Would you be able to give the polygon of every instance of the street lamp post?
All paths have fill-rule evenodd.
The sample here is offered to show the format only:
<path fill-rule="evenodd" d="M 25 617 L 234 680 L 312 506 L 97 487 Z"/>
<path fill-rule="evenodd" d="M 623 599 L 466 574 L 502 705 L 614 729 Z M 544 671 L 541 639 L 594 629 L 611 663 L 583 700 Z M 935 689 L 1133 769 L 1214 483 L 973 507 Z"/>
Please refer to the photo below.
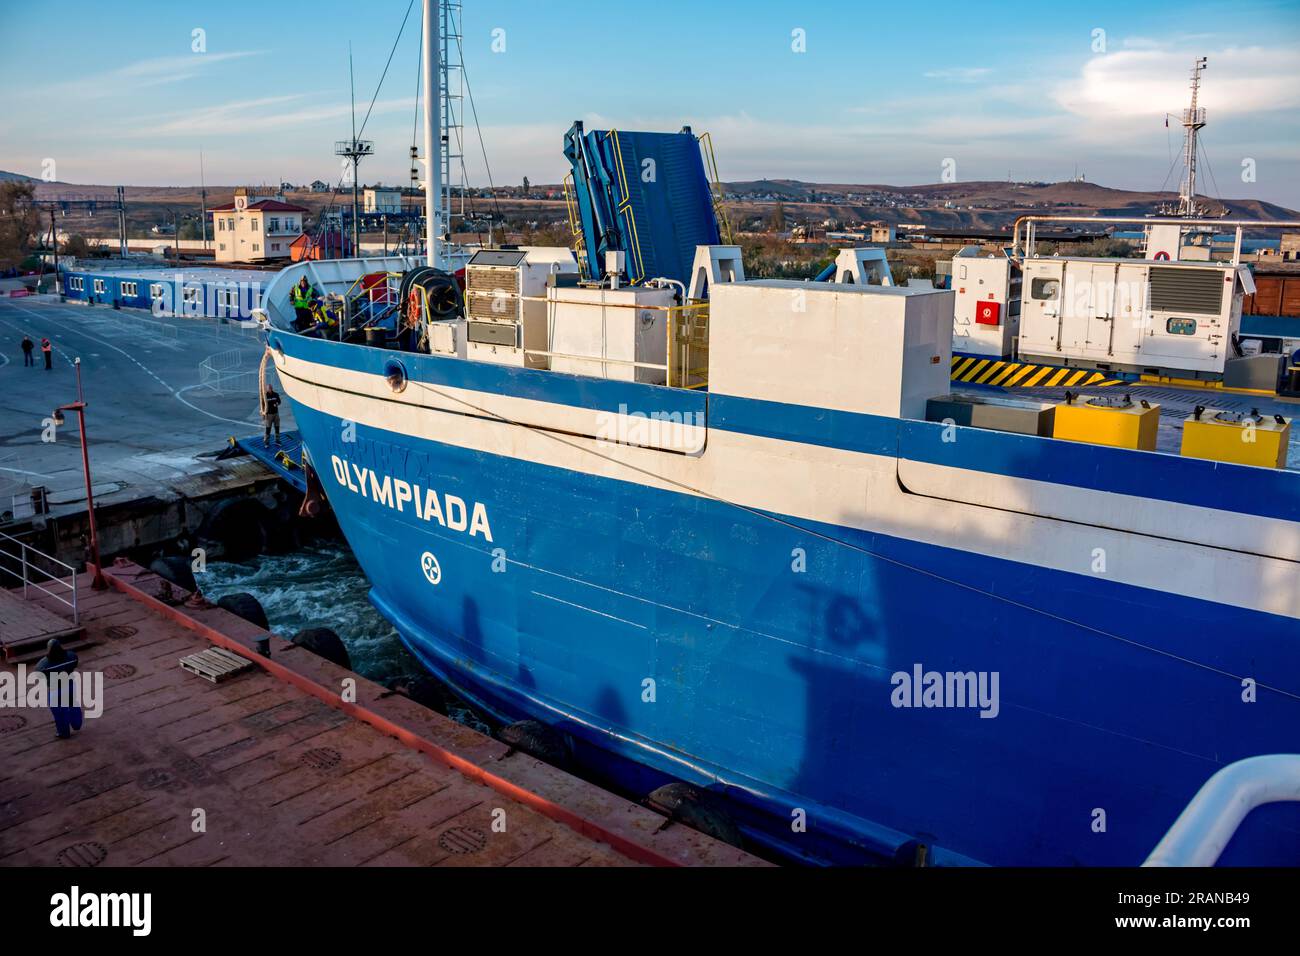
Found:
<path fill-rule="evenodd" d="M 98 543 L 88 451 L 85 417 L 86 406 L 82 386 L 80 357 L 74 360 L 77 379 L 78 401 L 59 407 L 54 411 L 53 418 L 56 425 L 61 426 L 66 420 L 63 412 L 68 411 L 75 411 L 79 416 L 80 437 L 87 502 L 89 534 L 90 558 L 94 568 L 92 586 L 93 590 L 104 590 L 108 586 L 102 572 Z"/>

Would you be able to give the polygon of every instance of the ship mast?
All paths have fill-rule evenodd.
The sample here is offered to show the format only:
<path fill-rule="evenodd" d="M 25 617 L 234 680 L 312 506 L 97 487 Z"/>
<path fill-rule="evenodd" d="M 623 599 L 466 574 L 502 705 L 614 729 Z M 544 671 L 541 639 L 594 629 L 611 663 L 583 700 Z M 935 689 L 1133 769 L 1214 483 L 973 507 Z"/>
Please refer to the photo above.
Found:
<path fill-rule="evenodd" d="M 1178 214 L 1183 217 L 1194 217 L 1200 214 L 1196 199 L 1196 179 L 1197 143 L 1198 131 L 1206 125 L 1206 109 L 1197 107 L 1201 71 L 1206 68 L 1207 59 L 1201 56 L 1195 60 L 1191 76 L 1191 106 L 1184 111 L 1182 124 L 1185 129 L 1184 159 L 1185 175 L 1181 185 Z"/>
<path fill-rule="evenodd" d="M 423 0 L 423 103 L 425 183 L 426 257 L 428 266 L 437 267 L 440 224 L 438 215 L 442 190 L 441 131 L 441 85 L 440 0 Z"/>

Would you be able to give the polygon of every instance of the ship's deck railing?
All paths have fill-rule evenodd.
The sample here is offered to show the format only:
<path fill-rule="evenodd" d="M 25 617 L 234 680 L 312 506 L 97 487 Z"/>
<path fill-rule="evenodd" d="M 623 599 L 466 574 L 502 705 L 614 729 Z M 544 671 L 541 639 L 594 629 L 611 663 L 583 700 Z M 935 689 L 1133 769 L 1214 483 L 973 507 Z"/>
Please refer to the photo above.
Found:
<path fill-rule="evenodd" d="M 693 300 L 684 305 L 665 306 L 630 303 L 590 302 L 531 296 L 519 296 L 516 301 L 541 303 L 549 306 L 564 305 L 630 310 L 629 321 L 636 321 L 637 313 L 649 311 L 666 313 L 666 363 L 656 363 L 607 357 L 604 353 L 607 345 L 607 335 L 602 324 L 601 355 L 584 355 L 559 352 L 548 349 L 523 348 L 524 355 L 541 358 L 588 362 L 598 365 L 663 371 L 666 386 L 694 390 L 708 388 L 708 331 L 709 307 L 706 300 Z M 548 338 L 554 334 L 554 314 L 552 310 L 548 325 Z"/>
<path fill-rule="evenodd" d="M 1143 866 L 1211 866 L 1215 864 L 1248 814 L 1259 807 L 1271 803 L 1300 801 L 1300 754 L 1275 754 L 1252 757 L 1237 761 L 1219 770 L 1203 785 L 1146 860 Z"/>
<path fill-rule="evenodd" d="M 79 614 L 77 598 L 77 571 L 73 566 L 41 551 L 15 537 L 0 532 L 0 572 L 22 583 L 24 600 L 28 598 L 33 588 L 71 609 L 73 624 L 79 624 Z M 36 563 L 34 559 L 44 562 L 46 566 Z"/>

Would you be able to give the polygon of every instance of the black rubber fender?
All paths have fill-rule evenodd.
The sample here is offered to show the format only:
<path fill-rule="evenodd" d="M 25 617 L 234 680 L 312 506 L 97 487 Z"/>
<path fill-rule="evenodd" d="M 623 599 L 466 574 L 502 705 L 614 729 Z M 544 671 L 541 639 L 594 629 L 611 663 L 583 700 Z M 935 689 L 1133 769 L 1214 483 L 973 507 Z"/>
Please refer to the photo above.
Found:
<path fill-rule="evenodd" d="M 740 847 L 743 839 L 739 829 L 730 816 L 711 795 L 689 784 L 674 782 L 662 786 L 651 792 L 646 799 L 647 805 L 673 820 L 728 844 Z"/>
<path fill-rule="evenodd" d="M 562 736 L 551 728 L 536 720 L 526 719 L 505 726 L 498 732 L 499 739 L 515 750 L 527 754 L 554 766 L 563 767 L 568 761 L 568 750 Z"/>
<path fill-rule="evenodd" d="M 269 623 L 264 609 L 255 596 L 246 592 L 234 592 L 218 599 L 217 606 L 228 611 L 245 620 L 265 630 L 269 630 Z"/>
<path fill-rule="evenodd" d="M 212 510 L 205 521 L 206 535 L 221 544 L 225 558 L 234 561 L 243 561 L 256 556 L 264 551 L 267 542 L 268 510 L 253 497 L 238 497 L 219 502 Z"/>
<path fill-rule="evenodd" d="M 325 627 L 309 627 L 299 631 L 292 637 L 292 643 L 348 670 L 352 669 L 349 654 L 339 635 L 332 629 Z"/>

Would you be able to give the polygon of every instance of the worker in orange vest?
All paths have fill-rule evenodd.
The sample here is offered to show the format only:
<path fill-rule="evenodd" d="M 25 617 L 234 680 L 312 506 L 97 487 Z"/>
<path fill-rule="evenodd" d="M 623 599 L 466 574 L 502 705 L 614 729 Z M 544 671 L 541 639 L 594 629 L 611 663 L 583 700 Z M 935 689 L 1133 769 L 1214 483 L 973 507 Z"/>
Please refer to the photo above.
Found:
<path fill-rule="evenodd" d="M 41 349 L 44 360 L 44 367 L 47 371 L 52 369 L 52 344 L 48 338 L 43 337 L 41 341 Z"/>

